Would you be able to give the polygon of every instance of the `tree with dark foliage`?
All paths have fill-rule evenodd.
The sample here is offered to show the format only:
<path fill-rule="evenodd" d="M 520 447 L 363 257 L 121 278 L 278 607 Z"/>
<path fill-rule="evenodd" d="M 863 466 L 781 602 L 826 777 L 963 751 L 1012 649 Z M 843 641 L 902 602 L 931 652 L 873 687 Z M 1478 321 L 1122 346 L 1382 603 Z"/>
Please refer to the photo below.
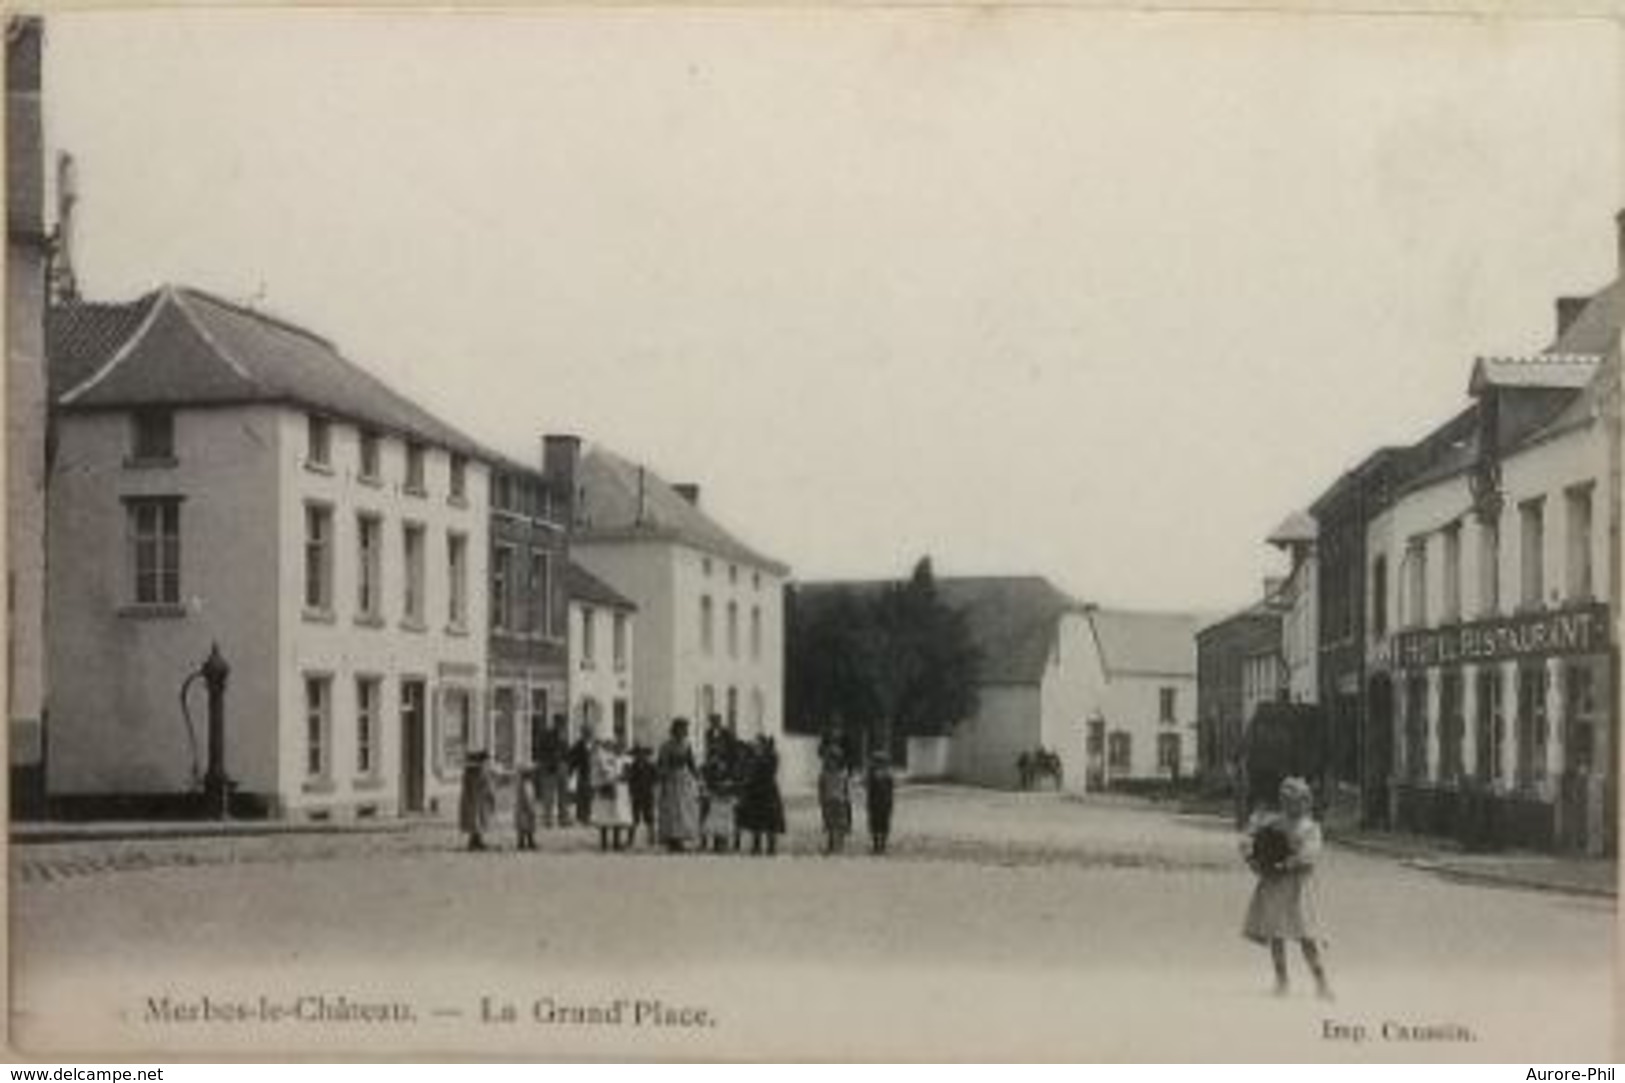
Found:
<path fill-rule="evenodd" d="M 839 587 L 812 606 L 791 595 L 787 625 L 787 712 L 793 725 L 805 732 L 833 728 L 857 748 L 884 748 L 898 754 L 906 737 L 944 734 L 976 709 L 979 657 L 963 615 L 939 599 L 929 558 L 921 558 L 906 581 L 885 584 L 871 592 Z"/>

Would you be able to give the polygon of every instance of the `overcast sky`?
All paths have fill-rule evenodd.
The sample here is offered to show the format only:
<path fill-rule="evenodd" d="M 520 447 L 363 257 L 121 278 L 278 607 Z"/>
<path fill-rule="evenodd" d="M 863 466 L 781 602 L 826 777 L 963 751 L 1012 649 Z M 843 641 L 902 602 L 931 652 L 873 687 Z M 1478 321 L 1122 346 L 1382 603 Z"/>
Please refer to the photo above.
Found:
<path fill-rule="evenodd" d="M 487 443 L 530 457 L 542 431 L 573 431 L 704 487 L 704 502 L 728 525 L 808 578 L 893 574 L 927 551 L 943 573 L 1043 573 L 1081 596 L 1116 604 L 1221 609 L 1249 601 L 1275 560 L 1262 537 L 1376 444 L 1413 439 L 1462 404 L 1474 354 L 1536 351 L 1550 339 L 1554 295 L 1595 291 L 1614 274 L 1625 98 L 1619 36 L 1601 21 L 1122 14 L 983 10 L 567 10 L 487 16 L 170 13 L 55 15 L 48 24 L 47 124 L 80 165 L 77 261 L 86 294 L 115 300 L 173 280 L 255 303 L 328 335 L 349 355 Z"/>

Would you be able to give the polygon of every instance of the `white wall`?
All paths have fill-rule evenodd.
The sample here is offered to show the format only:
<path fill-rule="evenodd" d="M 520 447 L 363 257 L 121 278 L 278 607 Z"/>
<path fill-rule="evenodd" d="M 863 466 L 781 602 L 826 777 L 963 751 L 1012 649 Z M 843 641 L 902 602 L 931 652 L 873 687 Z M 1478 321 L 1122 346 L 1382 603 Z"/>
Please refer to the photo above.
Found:
<path fill-rule="evenodd" d="M 674 545 L 664 540 L 606 540 L 582 539 L 572 541 L 570 558 L 635 604 L 637 649 L 633 670 L 634 732 L 651 734 L 656 741 L 664 739 L 672 717 L 690 715 L 693 706 L 679 703 L 673 692 L 675 665 L 673 646 Z"/>
<path fill-rule="evenodd" d="M 49 497 L 51 619 L 47 634 L 50 667 L 55 673 L 49 755 L 49 791 L 55 796 L 174 793 L 189 790 L 192 756 L 179 706 L 179 687 L 217 641 L 231 668 L 227 705 L 227 771 L 246 791 L 274 794 L 284 777 L 276 746 L 281 705 L 278 662 L 279 568 L 276 470 L 283 430 L 275 408 L 180 411 L 175 420 L 176 465 L 164 469 L 125 466 L 131 447 L 131 418 L 125 413 L 62 414 L 57 421 L 58 442 Z M 162 614 L 135 610 L 124 497 L 180 496 L 180 607 Z M 193 701 L 199 771 L 207 764 L 205 699 L 200 684 Z"/>
<path fill-rule="evenodd" d="M 1020 783 L 1015 761 L 1021 753 L 1032 750 L 1040 743 L 1042 715 L 1040 689 L 1037 684 L 1021 685 L 982 685 L 977 713 L 957 725 L 952 733 L 951 773 L 958 780 L 980 785 L 1012 788 Z"/>
<path fill-rule="evenodd" d="M 486 747 L 488 715 L 483 697 L 488 645 L 488 472 L 482 464 L 468 463 L 466 500 L 455 504 L 449 497 L 449 457 L 443 449 L 427 448 L 424 496 L 404 491 L 406 445 L 391 436 L 381 442 L 381 485 L 359 477 L 359 433 L 351 425 L 333 422 L 331 472 L 319 472 L 306 467 L 306 415 L 289 409 L 279 416 L 280 540 L 277 568 L 281 668 L 279 770 L 285 807 L 298 813 L 370 804 L 386 815 L 397 811 L 400 799 L 400 681 L 411 678 L 428 682 L 428 795 L 444 807 L 456 790 L 462 762 L 445 762 L 442 726 L 447 692 L 455 690 L 469 694 L 474 747 Z M 313 619 L 304 609 L 305 506 L 310 499 L 332 504 L 335 534 L 332 620 Z M 357 514 L 363 510 L 383 518 L 383 624 L 376 627 L 358 621 Z M 306 778 L 305 674 L 324 673 L 332 675 L 331 771 L 325 781 Z M 382 729 L 376 777 L 361 777 L 356 768 L 356 677 L 364 675 L 380 678 Z M 416 631 L 403 627 L 405 576 L 403 525 L 407 519 L 425 526 L 425 628 Z M 467 622 L 460 629 L 450 626 L 449 532 L 453 530 L 466 536 Z"/>
<path fill-rule="evenodd" d="M 632 678 L 637 666 L 635 644 L 637 622 L 634 613 L 601 605 L 586 605 L 572 598 L 569 607 L 570 619 L 568 643 L 570 722 L 572 736 L 583 717 L 583 705 L 588 699 L 596 701 L 599 721 L 597 736 L 607 738 L 613 735 L 614 704 L 617 699 L 626 700 L 628 713 L 628 741 L 654 748 L 667 736 L 644 720 L 640 726 Z M 617 612 L 624 618 L 626 630 L 624 665 L 617 667 L 614 649 L 614 623 Z M 594 655 L 590 662 L 584 655 L 584 630 L 589 614 L 593 623 Z"/>
<path fill-rule="evenodd" d="M 948 776 L 951 770 L 953 739 L 947 736 L 907 737 L 907 751 L 908 761 L 906 777 L 919 780 L 940 779 Z"/>
<path fill-rule="evenodd" d="M 1085 746 L 1087 734 L 1087 722 L 1096 703 L 1095 684 L 1091 679 L 1091 656 L 1094 652 L 1094 642 L 1086 617 L 1077 613 L 1065 613 L 1058 619 L 1058 649 L 1053 651 L 1043 679 L 1040 707 L 1040 743 L 1061 755 L 1066 788 L 1082 791 L 1086 778 Z"/>
<path fill-rule="evenodd" d="M 682 545 L 674 551 L 673 680 L 674 710 L 699 719 L 702 686 L 713 687 L 716 713 L 726 716 L 727 689 L 737 689 L 737 727 L 742 737 L 762 732 L 777 736 L 783 732 L 783 579 L 763 569 L 711 555 Z M 702 641 L 700 612 L 702 596 L 712 599 L 713 635 L 709 650 Z M 761 612 L 762 633 L 760 655 L 752 656 L 750 637 L 750 614 L 753 607 Z M 730 653 L 727 630 L 728 603 L 738 606 L 738 648 Z M 753 692 L 761 695 L 762 721 L 759 730 L 752 715 Z"/>
<path fill-rule="evenodd" d="M 1106 706 L 1107 732 L 1119 731 L 1131 734 L 1131 763 L 1129 773 L 1107 770 L 1111 778 L 1151 779 L 1164 777 L 1157 764 L 1157 739 L 1160 734 L 1177 733 L 1180 738 L 1181 777 L 1193 778 L 1197 767 L 1196 684 L 1195 675 L 1114 673 L 1106 687 Z M 1163 688 L 1175 689 L 1175 723 L 1167 726 L 1160 721 L 1160 693 Z"/>

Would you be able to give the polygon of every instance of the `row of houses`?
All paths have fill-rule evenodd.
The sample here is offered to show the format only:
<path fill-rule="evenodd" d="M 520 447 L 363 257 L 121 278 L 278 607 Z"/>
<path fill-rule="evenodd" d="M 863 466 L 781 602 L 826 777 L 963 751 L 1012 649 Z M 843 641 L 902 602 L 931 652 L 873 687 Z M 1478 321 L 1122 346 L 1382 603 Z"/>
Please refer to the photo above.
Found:
<path fill-rule="evenodd" d="M 312 331 L 194 289 L 168 286 L 128 304 L 55 303 L 46 317 L 52 427 L 47 506 L 47 662 L 54 679 L 45 751 L 46 787 L 57 805 L 152 807 L 195 786 L 199 738 L 177 696 L 181 684 L 215 645 L 231 665 L 226 771 L 249 804 L 274 815 L 322 818 L 434 810 L 446 799 L 468 750 L 486 750 L 504 767 L 532 760 L 543 729 L 555 725 L 652 744 L 671 716 L 719 714 L 748 734 L 778 727 L 779 597 L 785 568 L 750 552 L 653 472 L 637 467 L 640 507 L 621 506 L 627 462 L 570 436 L 547 436 L 534 467 L 491 451 L 381 383 Z"/>
<path fill-rule="evenodd" d="M 1616 852 L 1617 808 L 1620 455 L 1620 331 L 1625 289 L 1620 277 L 1596 294 L 1557 300 L 1555 333 L 1545 350 L 1529 356 L 1478 358 L 1465 373 L 1468 404 L 1415 443 L 1377 448 L 1269 536 L 1289 557 L 1289 577 L 1269 584 L 1261 601 L 1203 630 L 1200 637 L 1202 772 L 1210 782 L 1234 786 L 1258 704 L 1279 699 L 1314 706 L 1323 783 L 1344 795 L 1367 826 L 1471 837 L 1499 843 L 1600 854 Z M 1620 268 L 1625 272 L 1625 219 L 1617 222 Z"/>
<path fill-rule="evenodd" d="M 674 716 L 720 717 L 745 734 L 780 730 L 784 565 L 746 546 L 699 507 L 699 492 L 572 435 L 546 435 L 533 462 L 493 450 L 380 381 L 320 334 L 281 317 L 186 286 L 167 285 L 129 302 L 82 298 L 71 265 L 74 178 L 60 165 L 56 222 L 47 225 L 40 98 L 41 22 L 24 18 L 7 22 L 8 273 L 7 278 L 7 692 L 14 808 L 60 815 L 165 814 L 195 805 L 211 748 L 200 676 L 211 655 L 225 661 L 223 764 L 239 813 L 331 821 L 436 811 L 446 805 L 467 752 L 482 749 L 508 768 L 532 760 L 548 727 L 653 744 Z"/>
<path fill-rule="evenodd" d="M 977 657 L 977 707 L 970 716 L 942 727 L 939 735 L 910 737 L 902 748 L 907 772 L 914 777 L 941 777 L 983 786 L 1010 788 L 1021 784 L 1018 759 L 1042 749 L 1059 757 L 1064 787 L 1077 791 L 1194 777 L 1196 765 L 1196 664 L 1194 631 L 1201 620 L 1192 614 L 1111 608 L 1078 600 L 1040 576 L 948 577 L 935 580 L 939 601 L 962 614 Z M 805 620 L 839 597 L 864 598 L 885 586 L 875 581 L 820 581 L 795 585 L 797 612 Z M 828 723 L 826 719 L 793 719 L 793 728 L 816 734 Z"/>

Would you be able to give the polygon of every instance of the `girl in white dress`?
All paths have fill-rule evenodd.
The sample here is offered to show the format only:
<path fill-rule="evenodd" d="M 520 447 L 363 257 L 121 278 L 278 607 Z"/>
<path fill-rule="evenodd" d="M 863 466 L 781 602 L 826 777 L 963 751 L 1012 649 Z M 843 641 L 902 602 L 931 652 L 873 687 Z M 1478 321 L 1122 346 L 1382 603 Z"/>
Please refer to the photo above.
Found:
<path fill-rule="evenodd" d="M 1322 999 L 1331 999 L 1331 991 L 1320 949 L 1324 939 L 1316 899 L 1314 871 L 1322 848 L 1322 830 L 1312 815 L 1312 790 L 1302 778 L 1285 779 L 1280 788 L 1281 812 L 1257 811 L 1250 820 L 1241 851 L 1258 878 L 1245 917 L 1243 932 L 1249 940 L 1268 946 L 1274 970 L 1276 995 L 1285 995 L 1289 987 L 1285 942 L 1296 939 Z"/>

